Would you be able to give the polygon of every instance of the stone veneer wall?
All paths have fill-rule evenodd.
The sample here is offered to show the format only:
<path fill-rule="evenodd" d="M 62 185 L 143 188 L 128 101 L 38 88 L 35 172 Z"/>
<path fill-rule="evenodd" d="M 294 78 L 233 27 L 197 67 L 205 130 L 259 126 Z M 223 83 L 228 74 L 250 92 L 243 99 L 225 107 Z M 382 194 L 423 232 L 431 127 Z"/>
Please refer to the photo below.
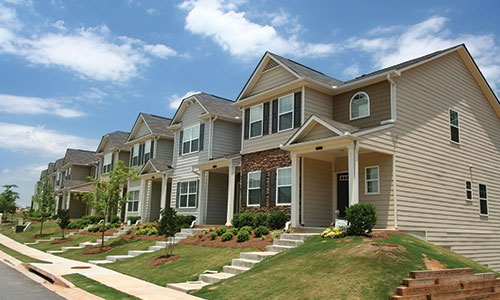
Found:
<path fill-rule="evenodd" d="M 241 207 L 240 211 L 243 212 L 249 211 L 256 212 L 262 211 L 267 213 L 274 210 L 280 210 L 284 212 L 288 218 L 290 218 L 291 206 L 276 206 L 270 199 L 270 173 L 278 168 L 291 166 L 291 160 L 289 152 L 281 149 L 274 149 L 242 155 L 241 174 L 245 175 L 249 172 L 256 171 L 266 171 L 266 205 L 248 207 L 246 205 L 246 201 L 242 200 L 247 197 L 240 196 L 241 202 Z M 242 175 L 240 180 L 246 179 L 248 177 Z M 242 189 L 241 192 L 242 193 L 247 191 Z M 241 181 L 239 186 L 243 186 Z"/>

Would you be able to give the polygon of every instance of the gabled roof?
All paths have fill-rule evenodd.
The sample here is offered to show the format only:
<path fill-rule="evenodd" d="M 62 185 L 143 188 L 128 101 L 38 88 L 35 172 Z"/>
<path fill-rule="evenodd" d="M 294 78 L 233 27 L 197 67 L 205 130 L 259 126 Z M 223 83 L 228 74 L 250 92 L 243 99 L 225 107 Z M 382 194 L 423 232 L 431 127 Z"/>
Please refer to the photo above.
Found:
<path fill-rule="evenodd" d="M 64 157 L 62 158 L 61 158 L 57 160 L 56 159 L 55 166 L 55 171 L 58 171 L 63 165 L 64 161 Z"/>
<path fill-rule="evenodd" d="M 54 162 L 50 162 L 48 165 L 47 172 L 48 174 L 52 174 L 55 170 L 55 164 Z"/>
<path fill-rule="evenodd" d="M 168 127 L 172 120 L 168 118 L 146 113 L 141 112 L 138 116 L 130 133 L 127 138 L 126 144 L 132 141 L 131 136 L 132 138 L 138 129 L 138 125 L 140 125 L 143 121 L 151 133 L 153 135 L 168 138 L 174 138 L 174 134 L 172 130 L 168 129 Z"/>
<path fill-rule="evenodd" d="M 96 152 L 100 152 L 104 150 L 103 149 L 106 143 L 111 143 L 112 147 L 110 147 L 121 151 L 129 151 L 129 146 L 128 148 L 125 144 L 128 138 L 129 134 L 128 132 L 120 131 L 116 131 L 111 133 L 110 133 L 103 136 L 99 144 Z"/>
<path fill-rule="evenodd" d="M 241 113 L 238 107 L 234 106 L 234 101 L 211 94 L 200 92 L 183 99 L 172 120 L 172 124 L 175 124 L 182 115 L 187 106 L 188 101 L 194 100 L 198 102 L 205 112 L 205 113 L 223 118 L 231 121 L 242 122 L 240 117 Z"/>
<path fill-rule="evenodd" d="M 40 180 L 44 180 L 42 179 L 47 175 L 48 171 L 46 168 L 45 170 L 41 171 L 40 178 Z"/>
<path fill-rule="evenodd" d="M 97 158 L 94 151 L 85 150 L 77 149 L 67 149 L 66 154 L 64 160 L 64 165 L 70 164 L 73 165 L 80 165 L 89 166 L 95 164 Z"/>
<path fill-rule="evenodd" d="M 172 168 L 171 167 L 167 162 L 153 158 L 153 159 L 148 160 L 148 161 L 142 168 L 139 173 L 142 174 L 143 174 L 145 170 L 152 169 L 156 172 L 158 172 L 160 173 L 168 170 Z"/>

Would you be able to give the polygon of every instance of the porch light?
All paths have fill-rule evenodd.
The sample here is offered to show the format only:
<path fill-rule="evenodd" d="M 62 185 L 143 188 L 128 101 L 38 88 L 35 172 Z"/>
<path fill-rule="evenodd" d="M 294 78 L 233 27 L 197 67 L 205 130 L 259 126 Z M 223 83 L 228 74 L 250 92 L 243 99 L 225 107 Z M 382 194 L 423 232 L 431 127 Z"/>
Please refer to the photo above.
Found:
<path fill-rule="evenodd" d="M 319 146 L 314 149 L 317 151 L 323 150 L 323 146 Z"/>
<path fill-rule="evenodd" d="M 213 169 L 217 168 L 217 165 L 213 165 L 212 167 Z"/>

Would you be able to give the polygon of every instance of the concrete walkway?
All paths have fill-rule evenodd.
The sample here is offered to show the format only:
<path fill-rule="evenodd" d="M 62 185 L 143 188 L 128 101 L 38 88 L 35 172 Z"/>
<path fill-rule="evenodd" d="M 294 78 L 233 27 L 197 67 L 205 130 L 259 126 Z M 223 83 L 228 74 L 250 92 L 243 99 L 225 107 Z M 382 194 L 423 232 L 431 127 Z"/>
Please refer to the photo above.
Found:
<path fill-rule="evenodd" d="M 1 234 L 0 235 L 0 243 L 11 249 L 30 257 L 52 263 L 50 264 L 44 264 L 32 263 L 28 265 L 47 276 L 64 285 L 70 286 L 66 280 L 62 278 L 62 275 L 77 273 L 92 279 L 112 288 L 145 300 L 186 299 L 201 299 L 169 288 L 163 287 L 108 269 L 91 264 L 67 259 L 49 254 L 22 244 L 15 241 Z M 85 269 L 76 269 L 73 267 L 85 267 Z"/>

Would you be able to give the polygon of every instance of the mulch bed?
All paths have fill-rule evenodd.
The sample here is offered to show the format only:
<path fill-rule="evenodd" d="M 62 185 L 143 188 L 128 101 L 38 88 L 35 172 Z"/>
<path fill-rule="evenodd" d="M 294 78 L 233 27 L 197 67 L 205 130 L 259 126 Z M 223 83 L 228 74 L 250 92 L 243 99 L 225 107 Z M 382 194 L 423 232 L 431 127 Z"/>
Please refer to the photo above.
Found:
<path fill-rule="evenodd" d="M 168 240 L 165 236 L 161 235 L 148 236 L 146 235 L 135 235 L 135 230 L 129 234 L 125 234 L 120 236 L 122 238 L 136 240 L 155 241 L 166 241 Z"/>
<path fill-rule="evenodd" d="M 41 234 L 37 234 L 30 237 L 32 239 L 36 239 L 46 237 L 53 235 L 51 234 L 45 234 L 39 235 Z"/>
<path fill-rule="evenodd" d="M 89 232 L 86 230 L 87 231 L 83 231 L 79 234 L 81 234 L 96 236 L 102 236 L 102 232 Z M 105 236 L 110 236 L 114 234 L 114 233 L 118 231 L 119 230 L 113 229 L 109 229 L 105 231 Z"/>
<path fill-rule="evenodd" d="M 362 236 L 363 241 L 383 240 L 389 239 L 388 234 L 399 234 L 403 233 L 401 231 L 393 230 L 387 230 L 383 231 L 374 231 L 368 236 Z"/>
<path fill-rule="evenodd" d="M 181 258 L 181 256 L 179 255 L 175 255 L 168 257 L 168 258 L 164 256 L 161 256 L 152 260 L 149 264 L 150 267 L 162 265 L 167 264 L 171 262 L 175 261 Z"/>
<path fill-rule="evenodd" d="M 66 238 L 64 239 L 58 239 L 51 241 L 51 244 L 59 244 L 75 240 L 72 238 Z"/>
<path fill-rule="evenodd" d="M 177 245 L 191 245 L 207 247 L 218 248 L 256 248 L 265 251 L 267 245 L 273 244 L 268 234 L 265 240 L 261 240 L 260 238 L 256 238 L 252 235 L 249 241 L 243 242 L 238 242 L 235 235 L 231 241 L 222 242 L 220 235 L 214 240 L 210 240 L 209 233 L 200 237 L 197 235 L 189 237 L 177 243 Z"/>
<path fill-rule="evenodd" d="M 114 247 L 106 246 L 104 247 L 98 247 L 87 249 L 82 252 L 84 254 L 95 254 L 108 252 L 114 249 Z"/>
<path fill-rule="evenodd" d="M 67 232 L 76 232 L 80 230 L 78 229 L 66 229 L 63 231 Z M 54 231 L 56 232 L 62 232 L 62 230 L 59 228 Z"/>

